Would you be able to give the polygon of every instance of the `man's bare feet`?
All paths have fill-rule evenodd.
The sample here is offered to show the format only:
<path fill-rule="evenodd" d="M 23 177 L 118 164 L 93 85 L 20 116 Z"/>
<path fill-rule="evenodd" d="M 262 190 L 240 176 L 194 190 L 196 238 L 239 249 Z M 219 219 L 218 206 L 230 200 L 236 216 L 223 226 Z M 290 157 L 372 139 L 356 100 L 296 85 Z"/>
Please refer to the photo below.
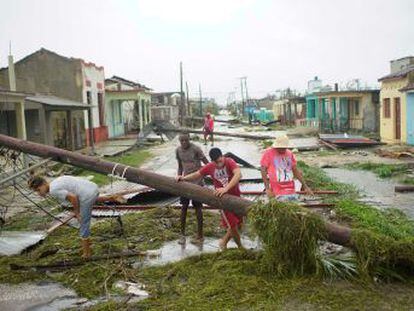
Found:
<path fill-rule="evenodd" d="M 198 245 L 202 245 L 204 241 L 204 237 L 200 237 L 196 236 L 198 237 L 194 237 L 189 241 L 193 244 Z"/>
<path fill-rule="evenodd" d="M 186 238 L 183 234 L 178 241 L 178 244 L 183 245 L 186 243 Z"/>
<path fill-rule="evenodd" d="M 223 239 L 220 239 L 219 244 L 218 244 L 221 251 L 223 251 L 227 249 L 227 245 Z"/>

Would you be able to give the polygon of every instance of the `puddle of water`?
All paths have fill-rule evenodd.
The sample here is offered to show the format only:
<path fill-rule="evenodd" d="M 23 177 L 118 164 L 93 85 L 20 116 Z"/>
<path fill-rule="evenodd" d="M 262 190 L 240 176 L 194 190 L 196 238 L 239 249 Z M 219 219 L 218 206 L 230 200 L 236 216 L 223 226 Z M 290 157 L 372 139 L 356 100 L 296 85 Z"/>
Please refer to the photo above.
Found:
<path fill-rule="evenodd" d="M 337 181 L 353 185 L 364 195 L 363 201 L 373 206 L 385 208 L 393 207 L 401 210 L 406 213 L 409 217 L 414 218 L 414 194 L 410 193 L 395 193 L 394 190 L 395 183 L 391 180 L 378 178 L 374 173 L 368 171 L 352 170 L 337 168 L 328 168 L 324 170 L 328 176 Z"/>
<path fill-rule="evenodd" d="M 178 240 L 167 242 L 159 249 L 151 252 L 151 255 L 133 264 L 134 269 L 144 266 L 154 266 L 163 265 L 179 261 L 191 256 L 203 254 L 214 253 L 219 251 L 219 245 L 218 247 L 219 239 L 217 238 L 205 238 L 203 245 L 197 245 L 190 243 L 189 239 L 188 237 L 186 243 L 182 245 L 178 244 Z M 247 249 L 256 249 L 260 248 L 258 240 L 252 240 L 246 237 L 242 237 L 242 244 Z M 228 248 L 237 248 L 237 247 L 233 240 L 228 243 Z"/>
<path fill-rule="evenodd" d="M 73 290 L 66 288 L 57 283 L 37 283 L 39 284 L 23 283 L 25 284 L 14 285 L 0 284 L 0 310 L 5 311 L 36 310 L 45 310 L 41 307 L 58 300 L 59 308 L 47 309 L 46 310 L 59 310 L 73 306 L 80 300 Z"/>
<path fill-rule="evenodd" d="M 38 243 L 46 237 L 46 233 L 42 231 L 24 232 L 26 231 L 0 231 L 0 256 L 7 256 L 19 254 L 24 250 L 29 247 Z"/>
<path fill-rule="evenodd" d="M 27 310 L 36 311 L 55 311 L 68 309 L 72 309 L 80 310 L 88 308 L 96 304 L 110 300 L 121 302 L 128 298 L 124 296 L 115 295 L 107 297 L 102 297 L 92 300 L 78 297 L 74 290 L 65 287 L 58 283 L 48 282 L 42 282 L 40 283 L 25 283 L 16 285 L 0 284 L 0 311 L 23 311 Z M 129 299 L 127 303 L 133 303 L 147 298 L 148 294 L 145 290 L 140 290 L 140 296 L 134 296 Z"/>

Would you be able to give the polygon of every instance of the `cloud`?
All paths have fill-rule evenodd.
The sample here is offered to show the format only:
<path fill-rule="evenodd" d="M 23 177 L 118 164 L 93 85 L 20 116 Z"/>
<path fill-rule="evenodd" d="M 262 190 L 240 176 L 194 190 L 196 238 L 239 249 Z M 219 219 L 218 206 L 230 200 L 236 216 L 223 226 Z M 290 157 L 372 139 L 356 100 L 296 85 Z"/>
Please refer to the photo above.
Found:
<path fill-rule="evenodd" d="M 255 2 L 252 0 L 211 0 L 207 1 L 193 0 L 176 0 L 172 1 L 164 0 L 142 0 L 138 2 L 138 7 L 140 15 L 149 18 L 154 18 L 163 22 L 179 24 L 206 25 L 217 25 L 225 23 L 233 18 L 251 6 Z"/>

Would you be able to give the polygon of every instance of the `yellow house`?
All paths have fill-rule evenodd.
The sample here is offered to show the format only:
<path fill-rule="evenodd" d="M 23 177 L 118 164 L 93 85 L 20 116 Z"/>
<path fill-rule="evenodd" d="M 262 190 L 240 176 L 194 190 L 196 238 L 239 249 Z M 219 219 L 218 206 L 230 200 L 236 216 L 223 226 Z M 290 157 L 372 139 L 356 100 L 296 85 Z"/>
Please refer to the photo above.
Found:
<path fill-rule="evenodd" d="M 380 120 L 380 131 L 381 141 L 388 143 L 407 143 L 407 122 L 411 122 L 412 117 L 407 115 L 407 94 L 403 89 L 414 82 L 414 57 L 411 56 L 391 61 L 391 73 L 379 79 L 381 83 L 380 98 L 381 105 Z"/>

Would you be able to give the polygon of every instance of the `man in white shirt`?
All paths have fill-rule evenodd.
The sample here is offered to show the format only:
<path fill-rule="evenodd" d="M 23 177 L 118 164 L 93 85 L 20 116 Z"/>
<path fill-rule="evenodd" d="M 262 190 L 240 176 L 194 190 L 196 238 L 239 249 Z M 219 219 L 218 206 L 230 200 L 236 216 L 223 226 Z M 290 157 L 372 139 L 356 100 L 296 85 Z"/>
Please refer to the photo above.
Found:
<path fill-rule="evenodd" d="M 30 188 L 37 192 L 40 195 L 44 197 L 48 194 L 62 202 L 68 201 L 67 202 L 71 203 L 74 213 L 80 224 L 80 233 L 82 248 L 82 258 L 89 258 L 91 255 L 90 240 L 90 225 L 92 208 L 95 202 L 120 201 L 123 199 L 117 195 L 107 196 L 99 196 L 98 186 L 94 183 L 82 178 L 71 176 L 62 176 L 55 179 L 50 183 L 42 177 L 38 176 L 33 176 L 28 183 Z"/>

